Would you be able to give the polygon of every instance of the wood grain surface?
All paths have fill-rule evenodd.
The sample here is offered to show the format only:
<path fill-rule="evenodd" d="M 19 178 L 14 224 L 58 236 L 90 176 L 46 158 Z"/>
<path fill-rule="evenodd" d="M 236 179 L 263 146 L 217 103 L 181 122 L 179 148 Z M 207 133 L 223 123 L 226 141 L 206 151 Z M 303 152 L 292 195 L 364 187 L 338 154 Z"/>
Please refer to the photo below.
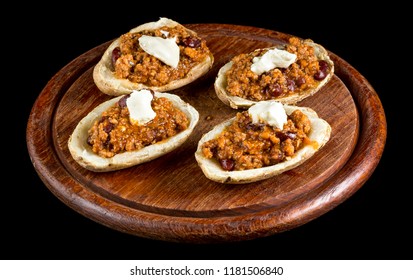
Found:
<path fill-rule="evenodd" d="M 50 191 L 68 206 L 90 219 L 114 229 L 137 236 L 168 241 L 202 243 L 246 240 L 270 235 L 297 227 L 312 220 L 329 211 L 348 198 L 366 182 L 377 165 L 383 151 L 387 133 L 385 116 L 382 105 L 375 91 L 361 74 L 344 60 L 330 52 L 335 65 L 336 73 L 332 80 L 317 94 L 304 100 L 296 105 L 310 107 L 330 123 L 332 130 L 330 141 L 310 159 L 301 166 L 268 180 L 244 185 L 227 185 L 213 182 L 206 178 L 197 164 L 194 155 L 198 140 L 216 124 L 234 115 L 236 111 L 223 104 L 216 96 L 213 85 L 218 69 L 235 55 L 286 41 L 290 35 L 271 30 L 245 26 L 218 24 L 192 24 L 187 26 L 205 38 L 215 58 L 214 66 L 207 74 L 191 84 L 170 92 L 178 95 L 200 112 L 200 121 L 188 141 L 174 151 L 150 162 L 126 169 L 107 173 L 95 173 L 82 168 L 71 157 L 67 147 L 68 138 L 79 121 L 96 106 L 111 97 L 100 92 L 94 84 L 92 77 L 93 68 L 110 42 L 98 46 L 75 59 L 54 75 L 39 95 L 32 109 L 28 122 L 26 134 L 28 149 L 34 168 Z"/>

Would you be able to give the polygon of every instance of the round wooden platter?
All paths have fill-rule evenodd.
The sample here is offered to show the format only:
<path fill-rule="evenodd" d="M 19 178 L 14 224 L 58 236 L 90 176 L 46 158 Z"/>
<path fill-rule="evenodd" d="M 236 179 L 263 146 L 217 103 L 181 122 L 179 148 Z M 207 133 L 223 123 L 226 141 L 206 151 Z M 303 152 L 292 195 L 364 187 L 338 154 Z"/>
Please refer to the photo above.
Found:
<path fill-rule="evenodd" d="M 180 89 L 171 91 L 196 108 L 200 114 L 200 120 L 192 135 L 181 147 L 153 161 L 122 170 L 103 173 L 95 173 L 82 168 L 71 157 L 67 147 L 67 142 L 77 123 L 96 106 L 111 97 L 100 92 L 93 82 L 92 73 L 93 68 L 110 42 L 98 46 L 76 58 L 52 77 L 38 97 L 32 109 L 28 122 L 26 135 L 28 149 L 34 168 L 50 191 L 64 203 L 76 211 L 92 220 L 119 231 L 146 238 L 180 242 L 204 243 L 238 241 L 268 236 L 300 226 L 322 215 L 347 199 L 361 187 L 372 174 L 382 155 L 387 133 L 385 116 L 382 105 L 375 91 L 364 77 L 344 60 L 330 52 L 335 65 L 335 76 L 321 91 L 296 105 L 312 107 L 319 115 L 330 123 L 332 130 L 330 141 L 311 158 L 299 167 L 272 178 L 260 182 L 238 185 L 219 184 L 206 178 L 197 164 L 194 155 L 200 137 L 218 123 L 234 115 L 236 111 L 223 104 L 216 96 L 213 85 L 218 69 L 235 55 L 286 41 L 291 35 L 270 30 L 246 26 L 219 24 L 191 24 L 187 26 L 205 38 L 215 58 L 214 66 L 207 74 L 195 82 Z"/>

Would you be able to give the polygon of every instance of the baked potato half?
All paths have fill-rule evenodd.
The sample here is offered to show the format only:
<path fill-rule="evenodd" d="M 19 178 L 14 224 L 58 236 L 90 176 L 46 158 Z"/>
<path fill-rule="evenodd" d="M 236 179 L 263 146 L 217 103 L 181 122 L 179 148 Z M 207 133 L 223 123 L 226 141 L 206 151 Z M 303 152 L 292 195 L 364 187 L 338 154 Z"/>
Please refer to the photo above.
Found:
<path fill-rule="evenodd" d="M 295 124 L 296 127 L 306 126 L 306 135 L 301 141 L 293 144 L 297 146 L 293 154 L 288 154 L 288 145 L 292 144 L 292 140 L 287 140 L 291 143 L 283 142 L 288 138 L 292 139 L 301 137 L 297 129 L 292 126 L 286 130 L 287 125 L 284 125 L 284 130 L 278 130 L 271 132 L 271 128 L 266 127 L 261 124 L 254 125 L 248 120 L 238 124 L 236 126 L 235 132 L 228 131 L 227 128 L 233 124 L 238 116 L 227 120 L 217 125 L 210 131 L 204 134 L 199 141 L 195 155 L 196 160 L 199 166 L 207 178 L 216 182 L 228 184 L 241 184 L 255 182 L 260 180 L 264 180 L 292 169 L 302 164 L 311 157 L 322 147 L 327 143 L 330 138 L 331 132 L 331 127 L 328 122 L 318 116 L 316 112 L 310 108 L 283 104 L 286 115 L 290 117 L 294 114 L 294 118 L 305 120 L 299 124 Z M 232 139 L 224 138 L 217 138 L 226 130 L 226 136 L 231 133 L 234 135 Z M 261 161 L 268 161 L 263 167 L 250 167 Z M 235 161 L 239 161 L 240 169 L 232 169 Z M 282 148 L 279 150 L 273 148 L 277 145 Z M 260 146 L 261 150 L 255 149 L 255 146 Z M 247 169 L 242 169 L 247 165 L 251 165 Z M 207 143 L 213 143 L 208 146 L 203 145 Z M 241 131 L 238 127 L 244 127 Z M 252 137 L 247 136 L 251 132 Z M 297 114 L 296 110 L 302 113 Z M 211 156 L 211 152 L 216 154 Z M 268 159 L 263 160 L 264 156 Z M 207 148 L 207 152 L 203 151 Z M 216 156 L 217 152 L 220 156 Z"/>
<path fill-rule="evenodd" d="M 153 95 L 157 98 L 165 98 L 172 103 L 173 107 L 184 114 L 188 121 L 186 128 L 174 135 L 165 139 L 155 139 L 159 136 L 154 136 L 151 144 L 145 144 L 140 149 L 117 152 L 115 155 L 110 157 L 102 156 L 98 153 L 93 151 L 90 142 L 90 136 L 89 131 L 96 122 L 101 122 L 109 117 L 105 116 L 102 119 L 102 114 L 110 108 L 120 102 L 121 98 L 127 97 L 127 95 L 115 97 L 97 106 L 80 121 L 75 128 L 68 141 L 68 146 L 70 153 L 75 161 L 83 167 L 91 171 L 100 172 L 112 171 L 127 168 L 136 165 L 144 163 L 159 157 L 177 148 L 188 139 L 199 120 L 199 113 L 194 107 L 184 101 L 178 96 L 170 93 L 154 92 Z M 128 138 L 128 135 L 119 137 L 108 133 L 115 129 L 116 125 L 121 125 L 121 121 L 115 120 L 113 125 L 110 123 L 101 129 L 109 135 L 107 141 L 106 146 L 113 144 L 109 141 L 110 135 L 122 139 Z M 147 129 L 145 135 L 150 135 L 152 132 Z M 173 126 L 176 126 L 177 121 L 173 120 Z M 166 130 L 164 126 L 158 130 Z M 165 123 L 165 120 L 161 120 L 160 123 Z M 169 117 L 163 117 L 164 119 Z"/>
<path fill-rule="evenodd" d="M 161 18 L 155 22 L 150 22 L 137 26 L 113 41 L 103 54 L 100 60 L 93 69 L 93 78 L 96 85 L 103 93 L 114 96 L 128 94 L 133 90 L 137 90 L 145 88 L 160 92 L 168 92 L 188 84 L 205 74 L 211 69 L 214 61 L 214 56 L 207 46 L 205 40 L 198 36 L 196 32 L 185 27 L 177 22 L 167 18 Z"/>
<path fill-rule="evenodd" d="M 217 74 L 214 84 L 215 91 L 219 99 L 227 105 L 235 109 L 247 108 L 259 101 L 266 100 L 275 100 L 285 104 L 293 105 L 302 100 L 316 93 L 331 79 L 334 74 L 334 64 L 325 48 L 309 39 L 303 40 L 293 36 L 288 43 L 267 48 L 257 49 L 247 54 L 241 54 L 236 56 L 220 68 Z M 255 73 L 250 69 L 254 59 L 261 57 L 270 50 L 280 50 L 289 55 L 291 53 L 296 55 L 296 60 L 289 66 L 275 67 L 262 73 Z M 271 64 L 271 61 L 263 61 L 260 65 Z"/>

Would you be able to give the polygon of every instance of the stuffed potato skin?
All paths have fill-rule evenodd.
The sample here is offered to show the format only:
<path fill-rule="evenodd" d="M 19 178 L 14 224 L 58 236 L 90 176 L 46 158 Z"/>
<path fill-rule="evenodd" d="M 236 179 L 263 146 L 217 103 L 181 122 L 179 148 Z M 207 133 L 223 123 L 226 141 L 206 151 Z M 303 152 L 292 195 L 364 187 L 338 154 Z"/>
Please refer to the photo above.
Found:
<path fill-rule="evenodd" d="M 233 184 L 242 184 L 254 182 L 270 178 L 277 175 L 294 168 L 302 164 L 311 157 L 329 141 L 331 134 L 331 127 L 328 122 L 318 116 L 314 110 L 308 107 L 302 107 L 283 104 L 285 110 L 288 116 L 295 110 L 299 110 L 307 116 L 311 123 L 310 131 L 308 135 L 309 143 L 300 149 L 292 156 L 288 159 L 282 162 L 272 165 L 260 168 L 232 171 L 224 170 L 219 162 L 215 159 L 207 158 L 203 152 L 203 145 L 208 141 L 214 139 L 219 136 L 221 132 L 235 120 L 235 117 L 227 120 L 217 125 L 211 130 L 203 135 L 199 141 L 195 155 L 197 161 L 199 166 L 207 178 L 218 183 Z"/>
<path fill-rule="evenodd" d="M 149 89 L 160 92 L 167 92 L 179 88 L 192 82 L 208 72 L 211 69 L 214 62 L 214 57 L 211 51 L 206 47 L 206 42 L 199 37 L 196 32 L 185 27 L 177 22 L 167 18 L 160 18 L 159 21 L 146 23 L 138 26 L 132 29 L 127 33 L 115 39 L 107 48 L 93 70 L 93 78 L 96 85 L 101 92 L 113 96 L 117 96 L 130 93 L 132 90 Z M 163 28 L 168 29 L 180 28 L 185 34 L 186 38 L 180 38 L 179 47 L 181 48 L 180 59 L 180 63 L 177 69 L 173 69 L 156 58 L 140 50 L 141 54 L 137 55 L 133 53 L 129 54 L 130 58 L 127 57 L 123 58 L 125 65 L 142 63 L 142 65 L 133 65 L 134 68 L 128 69 L 124 71 L 136 75 L 135 79 L 131 79 L 124 73 L 123 77 L 119 77 L 114 69 L 114 57 L 120 57 L 121 40 L 122 36 L 134 36 L 135 33 L 140 34 L 146 32 L 158 32 Z M 187 62 L 200 44 L 202 44 L 206 53 L 202 60 L 193 61 L 190 65 L 181 63 L 185 57 Z M 156 75 L 141 80 L 136 78 L 140 70 L 145 75 Z M 166 76 L 178 71 L 180 73 L 169 79 Z M 153 83 L 157 79 L 167 80 L 166 84 L 160 81 Z M 145 55 L 145 61 L 141 63 L 142 55 Z M 156 78 L 162 74 L 163 78 Z M 197 40 L 190 41 L 195 37 Z M 155 72 L 153 67 L 158 68 Z"/>
<path fill-rule="evenodd" d="M 115 156 L 107 158 L 100 156 L 92 151 L 92 147 L 88 144 L 88 132 L 96 120 L 100 119 L 103 112 L 120 100 L 123 96 L 115 97 L 99 105 L 95 108 L 82 119 L 75 128 L 68 141 L 68 148 L 74 160 L 83 167 L 89 170 L 97 172 L 103 172 L 119 170 L 150 161 L 172 151 L 181 145 L 189 138 L 199 119 L 199 113 L 194 107 L 184 101 L 178 96 L 168 93 L 155 92 L 155 97 L 163 97 L 172 102 L 174 106 L 186 115 L 189 120 L 189 124 L 187 128 L 176 135 L 164 140 L 135 151 L 128 151 L 117 154 Z"/>

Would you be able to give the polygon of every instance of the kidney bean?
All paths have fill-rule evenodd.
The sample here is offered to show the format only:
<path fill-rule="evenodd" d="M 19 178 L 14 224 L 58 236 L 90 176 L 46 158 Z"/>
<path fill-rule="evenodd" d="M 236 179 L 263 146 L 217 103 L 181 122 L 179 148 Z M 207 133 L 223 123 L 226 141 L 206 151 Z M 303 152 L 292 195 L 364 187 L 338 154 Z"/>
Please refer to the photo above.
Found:
<path fill-rule="evenodd" d="M 287 131 L 287 132 L 280 131 L 278 132 L 277 130 L 276 136 L 282 141 L 284 141 L 288 139 L 292 139 L 292 140 L 296 138 L 296 133 L 291 132 Z"/>
<path fill-rule="evenodd" d="M 276 97 L 280 96 L 283 92 L 281 86 L 278 84 L 272 84 L 268 86 L 264 89 L 264 92 L 268 94 L 268 93 L 273 96 Z"/>
<path fill-rule="evenodd" d="M 320 60 L 319 62 L 319 66 L 320 70 L 324 71 L 325 73 L 329 68 L 329 67 L 328 63 L 324 60 Z"/>
<path fill-rule="evenodd" d="M 191 37 L 187 37 L 182 40 L 183 44 L 187 47 L 196 48 L 200 46 L 201 44 L 201 40 L 197 38 Z"/>
<path fill-rule="evenodd" d="M 288 90 L 293 91 L 295 90 L 296 86 L 295 82 L 293 82 L 295 81 L 291 79 L 287 79 L 287 86 Z"/>
<path fill-rule="evenodd" d="M 230 159 L 224 159 L 220 160 L 220 162 L 221 166 L 224 170 L 229 171 L 233 170 L 235 166 L 235 164 L 234 160 Z"/>
<path fill-rule="evenodd" d="M 306 81 L 304 77 L 300 77 L 295 80 L 295 84 L 299 87 L 304 84 L 305 84 Z"/>
<path fill-rule="evenodd" d="M 114 126 L 112 123 L 108 122 L 107 122 L 103 128 L 104 131 L 108 134 L 113 130 Z"/>
<path fill-rule="evenodd" d="M 112 64 L 113 68 L 115 68 L 115 64 L 117 60 L 121 55 L 121 52 L 119 47 L 117 47 L 113 49 L 112 52 L 112 56 L 111 61 L 112 59 Z"/>
<path fill-rule="evenodd" d="M 256 131 L 262 131 L 264 129 L 265 125 L 266 124 L 260 123 L 248 123 L 245 127 L 248 132 L 249 130 Z"/>
<path fill-rule="evenodd" d="M 119 98 L 118 104 L 120 108 L 126 108 L 127 106 L 126 100 L 130 97 L 130 94 L 126 94 L 128 95 L 124 95 L 120 100 Z"/>
<path fill-rule="evenodd" d="M 329 66 L 327 62 L 323 60 L 320 60 L 319 63 L 319 70 L 318 72 L 314 74 L 314 79 L 320 81 L 324 79 L 327 75 L 329 70 Z"/>

